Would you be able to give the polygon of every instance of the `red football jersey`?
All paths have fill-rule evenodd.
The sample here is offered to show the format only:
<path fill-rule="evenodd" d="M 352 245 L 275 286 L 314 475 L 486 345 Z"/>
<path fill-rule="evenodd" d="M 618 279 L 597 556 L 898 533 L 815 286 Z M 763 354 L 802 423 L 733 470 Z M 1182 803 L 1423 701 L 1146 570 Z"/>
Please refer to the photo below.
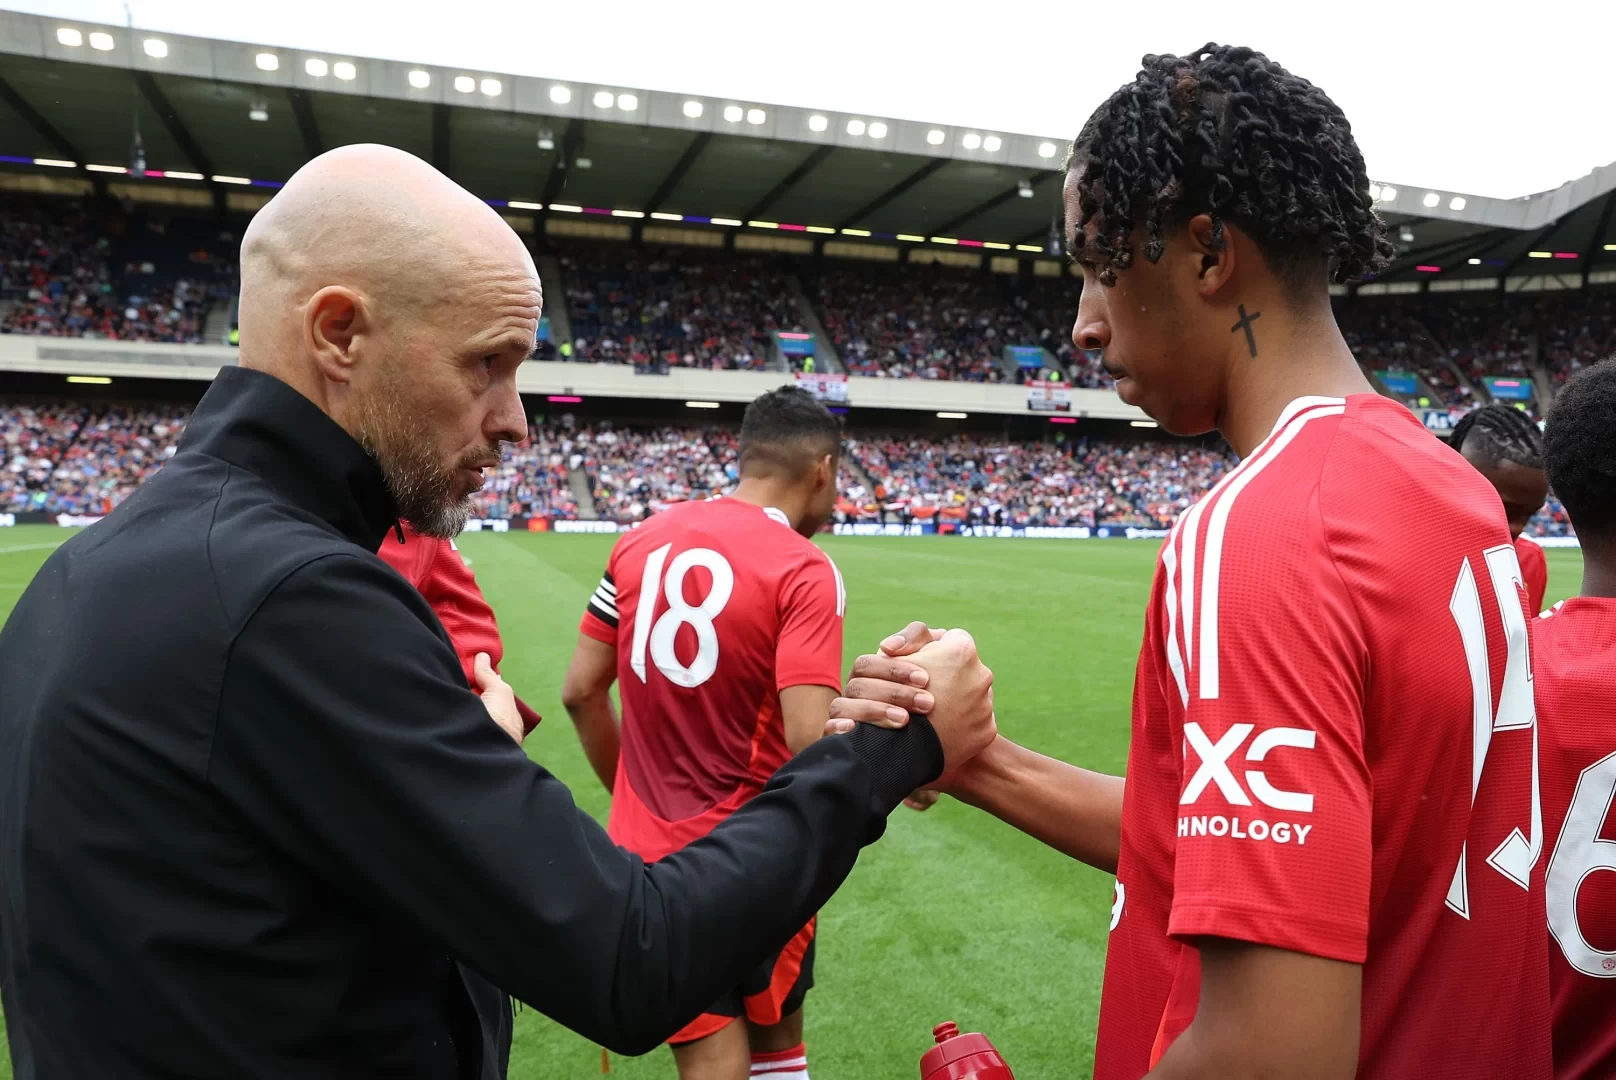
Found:
<path fill-rule="evenodd" d="M 1374 395 L 1302 399 L 1287 407 L 1270 437 L 1177 521 L 1160 553 L 1136 680 L 1120 854 L 1097 1049 L 1098 1080 L 1140 1078 L 1193 1020 L 1199 1000 L 1199 936 L 1236 939 L 1364 965 L 1359 1075 L 1378 1078 L 1495 1077 L 1542 1080 L 1550 1075 L 1546 940 L 1525 930 L 1543 916 L 1534 724 L 1527 622 L 1520 576 L 1501 505 L 1487 482 L 1397 403 Z"/>
<path fill-rule="evenodd" d="M 1591 1080 L 1616 1076 L 1616 815 L 1611 812 L 1616 796 L 1616 599 L 1575 597 L 1542 616 L 1535 628 L 1535 685 L 1540 729 L 1544 820 L 1546 828 L 1547 886 L 1555 1073 L 1557 1080 Z"/>
<path fill-rule="evenodd" d="M 470 687 L 475 687 L 475 658 L 478 653 L 487 653 L 496 672 L 502 659 L 502 643 L 494 613 L 484 598 L 472 572 L 453 541 L 424 536 L 407 525 L 400 524 L 403 541 L 390 531 L 377 553 L 423 595 L 449 635 Z M 528 732 L 541 721 L 539 715 L 518 698 L 517 706 Z"/>
<path fill-rule="evenodd" d="M 1514 542 L 1528 599 L 1529 611 L 1535 614 L 1542 611 L 1548 584 L 1548 570 L 1545 552 L 1541 545 L 1524 537 L 1519 537 Z"/>
<path fill-rule="evenodd" d="M 608 830 L 615 841 L 651 861 L 697 840 L 757 793 L 789 756 L 778 691 L 796 685 L 841 686 L 842 628 L 846 593 L 839 573 L 825 552 L 792 529 L 783 512 L 727 498 L 684 504 L 655 515 L 619 540 L 582 620 L 581 632 L 616 647 L 622 716 L 621 749 Z"/>

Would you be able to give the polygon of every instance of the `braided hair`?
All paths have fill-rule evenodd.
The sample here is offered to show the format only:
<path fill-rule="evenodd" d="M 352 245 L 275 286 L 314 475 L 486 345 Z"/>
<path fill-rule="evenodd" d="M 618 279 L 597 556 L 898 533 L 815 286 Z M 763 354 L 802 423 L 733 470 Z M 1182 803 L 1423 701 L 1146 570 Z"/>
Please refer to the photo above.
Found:
<path fill-rule="evenodd" d="M 1490 404 L 1475 409 L 1464 415 L 1455 426 L 1450 436 L 1450 443 L 1455 450 L 1463 452 L 1468 446 L 1473 454 L 1490 463 L 1510 462 L 1531 468 L 1544 468 L 1544 437 L 1536 422 L 1519 409 L 1499 404 Z"/>
<path fill-rule="evenodd" d="M 1396 253 L 1373 206 L 1366 167 L 1345 115 L 1321 90 L 1248 47 L 1208 44 L 1188 56 L 1146 55 L 1135 81 L 1122 87 L 1092 116 L 1073 145 L 1066 170 L 1080 169 L 1077 184 L 1080 213 L 1071 255 L 1092 262 L 1102 283 L 1113 286 L 1116 272 L 1133 264 L 1132 232 L 1143 225 L 1146 257 L 1154 264 L 1165 251 L 1163 232 L 1184 225 L 1197 214 L 1211 215 L 1213 246 L 1222 247 L 1224 224 L 1233 223 L 1249 236 L 1283 280 L 1301 287 L 1327 274 L 1341 284 L 1381 270 Z"/>
<path fill-rule="evenodd" d="M 1579 371 L 1559 391 L 1548 418 L 1544 438 L 1546 466 L 1551 487 L 1569 515 L 1584 548 L 1599 547 L 1609 552 L 1616 543 L 1616 356 Z"/>

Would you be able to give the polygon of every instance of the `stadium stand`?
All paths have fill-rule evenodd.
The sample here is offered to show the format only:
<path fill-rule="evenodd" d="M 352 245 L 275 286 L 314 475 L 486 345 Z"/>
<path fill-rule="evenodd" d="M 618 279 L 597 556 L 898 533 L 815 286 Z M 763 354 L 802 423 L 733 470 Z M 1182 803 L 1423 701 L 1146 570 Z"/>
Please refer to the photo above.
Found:
<path fill-rule="evenodd" d="M 0 407 L 0 446 L 3 450 L 3 460 L 0 464 L 0 512 L 44 511 L 51 475 L 65 448 L 72 442 L 89 412 L 84 405 L 66 403 L 44 405 L 8 404 Z"/>
<path fill-rule="evenodd" d="M 475 516 L 487 519 L 532 518 L 538 517 L 568 520 L 579 518 L 579 507 L 570 485 L 569 471 L 582 463 L 581 450 L 571 433 L 558 427 L 543 424 L 530 427 L 529 440 L 509 450 L 501 467 L 488 472 L 484 487 L 474 498 Z"/>
<path fill-rule="evenodd" d="M 718 495 L 737 479 L 738 437 L 732 430 L 665 427 L 642 429 L 603 425 L 579 431 L 574 438 L 594 497 L 596 513 L 602 518 L 622 522 L 636 522 L 669 504 Z"/>
<path fill-rule="evenodd" d="M 849 372 L 879 377 L 911 377 L 989 382 L 1010 381 L 1001 361 L 1004 345 L 1022 343 L 1028 327 L 997 283 L 977 273 L 964 273 L 938 266 L 825 266 L 816 281 L 817 306 L 824 325 Z"/>
<path fill-rule="evenodd" d="M 961 435 L 942 438 L 908 434 L 850 436 L 838 482 L 837 522 L 946 522 L 985 525 L 1166 527 L 1235 464 L 1228 447 L 1155 439 L 1129 441 L 1095 438 L 1049 444 Z M 475 499 L 475 516 L 488 519 L 587 517 L 570 483 L 573 471 L 583 471 L 599 518 L 629 524 L 678 502 L 720 495 L 737 481 L 738 436 L 729 428 L 540 425 L 531 428 L 528 441 L 511 450 Z M 109 511 L 171 457 L 190 411 L 183 406 L 0 405 L 0 511 L 98 516 Z M 1527 529 L 1534 537 L 1571 535 L 1565 512 L 1553 498 Z"/>
<path fill-rule="evenodd" d="M 848 451 L 875 483 L 874 500 L 886 511 L 910 519 L 932 518 L 993 525 L 1135 525 L 1159 529 L 1212 485 L 1233 462 L 1227 452 L 1178 443 L 1124 443 L 1097 438 L 1053 445 L 958 436 L 943 441 L 915 437 L 849 440 Z"/>
<path fill-rule="evenodd" d="M 558 253 L 564 274 L 566 300 L 573 330 L 573 360 L 633 364 L 639 369 L 676 366 L 752 370 L 764 369 L 771 354 L 773 330 L 801 330 L 799 318 L 780 273 L 765 259 L 692 249 L 634 248 L 622 244 L 564 246 Z"/>
<path fill-rule="evenodd" d="M 234 237 L 217 225 L 148 211 L 128 212 L 114 204 L 92 211 L 79 199 L 33 199 L 0 194 L 0 333 L 22 333 L 56 337 L 93 337 L 152 342 L 201 343 L 205 316 L 212 303 L 234 294 Z"/>

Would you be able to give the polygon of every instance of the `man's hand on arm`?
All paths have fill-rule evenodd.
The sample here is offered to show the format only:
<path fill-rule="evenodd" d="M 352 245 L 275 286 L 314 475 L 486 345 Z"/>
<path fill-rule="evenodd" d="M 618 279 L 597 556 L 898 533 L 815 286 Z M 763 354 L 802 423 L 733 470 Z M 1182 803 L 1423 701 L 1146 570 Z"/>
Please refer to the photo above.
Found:
<path fill-rule="evenodd" d="M 585 754 L 596 774 L 609 793 L 613 792 L 620 748 L 620 723 L 610 695 L 610 689 L 617 676 L 617 647 L 580 632 L 577 645 L 565 676 L 562 691 L 563 703 L 578 732 Z"/>
<path fill-rule="evenodd" d="M 1362 966 L 1292 951 L 1219 938 L 1202 938 L 1197 941 L 1201 970 L 1200 994 L 1194 1019 L 1147 1076 L 1155 1080 L 1352 1080 L 1358 1068 Z"/>
<path fill-rule="evenodd" d="M 1120 846 L 1123 778 L 1085 770 L 1032 751 L 999 736 L 979 755 L 966 762 L 938 788 L 995 816 L 1073 858 L 1114 874 Z M 883 641 L 880 653 L 861 656 L 855 661 L 845 694 L 832 703 L 831 730 L 843 730 L 854 721 L 890 728 L 902 727 L 911 712 L 930 715 L 941 692 L 924 666 L 924 650 L 944 633 L 917 622 Z"/>
<path fill-rule="evenodd" d="M 478 653 L 475 657 L 474 673 L 477 690 L 485 708 L 496 724 L 520 745 L 525 738 L 526 726 L 517 704 L 514 692 L 495 670 L 487 653 Z"/>

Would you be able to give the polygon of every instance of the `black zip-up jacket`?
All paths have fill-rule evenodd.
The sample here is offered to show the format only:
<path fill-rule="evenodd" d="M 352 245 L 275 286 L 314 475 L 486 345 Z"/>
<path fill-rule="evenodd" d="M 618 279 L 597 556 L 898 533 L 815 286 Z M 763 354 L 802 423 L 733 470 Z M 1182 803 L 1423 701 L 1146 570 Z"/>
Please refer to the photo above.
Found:
<path fill-rule="evenodd" d="M 761 794 L 703 840 L 651 866 L 623 850 L 492 722 L 466 682 L 446 634 L 424 600 L 374 554 L 396 514 L 377 465 L 342 429 L 289 386 L 262 372 L 227 367 L 199 405 L 171 463 L 104 520 L 68 541 L 48 559 L 0 633 L 0 986 L 18 1080 L 496 1078 L 506 1073 L 512 995 L 587 1037 L 625 1054 L 649 1051 L 736 983 L 827 900 L 904 795 L 940 774 L 941 744 L 923 720 L 898 733 L 869 728 L 819 741 L 780 770 Z"/>

